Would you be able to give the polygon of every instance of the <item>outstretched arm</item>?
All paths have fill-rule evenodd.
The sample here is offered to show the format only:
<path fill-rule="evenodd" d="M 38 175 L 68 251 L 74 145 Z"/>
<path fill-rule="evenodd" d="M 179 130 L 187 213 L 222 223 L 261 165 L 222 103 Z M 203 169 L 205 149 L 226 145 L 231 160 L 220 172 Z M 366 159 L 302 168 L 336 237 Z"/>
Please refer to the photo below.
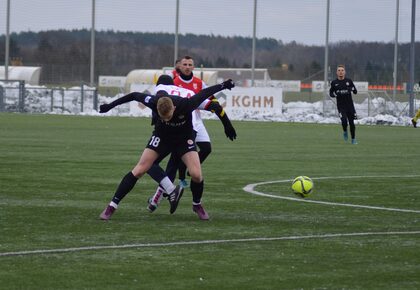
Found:
<path fill-rule="evenodd" d="M 357 90 L 352 80 L 351 82 L 350 86 L 351 84 L 351 89 L 354 94 L 357 94 Z"/>
<path fill-rule="evenodd" d="M 146 94 L 137 92 L 133 92 L 133 93 L 128 94 L 108 104 L 106 104 L 100 105 L 100 113 L 105 113 L 117 106 L 125 103 L 133 101 L 137 101 L 140 102 L 149 107 L 149 100 L 154 96 Z"/>
<path fill-rule="evenodd" d="M 225 89 L 227 89 L 231 90 L 235 85 L 231 79 L 230 79 L 222 83 L 208 87 L 204 89 L 197 94 L 188 99 L 191 105 L 192 109 L 193 110 L 199 107 L 199 106 L 203 101 L 216 93 Z"/>
<path fill-rule="evenodd" d="M 226 136 L 232 141 L 236 139 L 237 135 L 235 130 L 230 120 L 225 112 L 223 108 L 217 100 L 218 99 L 212 99 L 206 108 L 206 110 L 210 111 L 214 113 L 218 116 L 222 123 L 223 124 Z"/>

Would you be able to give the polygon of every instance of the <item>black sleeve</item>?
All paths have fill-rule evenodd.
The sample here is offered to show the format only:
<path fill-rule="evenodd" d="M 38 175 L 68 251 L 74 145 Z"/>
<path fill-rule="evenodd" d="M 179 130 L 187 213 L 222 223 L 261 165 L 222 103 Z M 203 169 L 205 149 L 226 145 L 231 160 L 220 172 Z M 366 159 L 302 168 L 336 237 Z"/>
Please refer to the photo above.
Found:
<path fill-rule="evenodd" d="M 152 108 L 154 104 L 154 101 L 156 97 L 151 95 L 146 94 L 137 92 L 133 92 L 133 93 L 128 94 L 108 104 L 104 104 L 100 106 L 100 113 L 104 113 L 119 105 L 129 102 L 133 101 L 137 101 L 142 103 L 146 106 L 150 108 Z"/>
<path fill-rule="evenodd" d="M 223 108 L 217 100 L 218 99 L 213 99 L 205 106 L 204 110 L 209 111 L 213 113 L 214 113 L 219 116 L 220 114 L 223 110 Z"/>
<path fill-rule="evenodd" d="M 223 108 L 217 100 L 218 99 L 213 99 L 210 103 L 205 109 L 206 110 L 216 114 L 221 121 L 224 127 L 226 136 L 231 140 L 233 141 L 237 136 L 236 131 L 233 126 L 231 122 Z"/>
<path fill-rule="evenodd" d="M 215 101 L 211 101 L 210 104 L 204 109 L 206 110 L 216 114 L 218 117 L 222 122 L 225 127 L 228 125 L 230 125 L 230 121 L 223 108 L 217 100 Z"/>
<path fill-rule="evenodd" d="M 357 94 L 357 90 L 352 80 L 350 80 L 351 89 L 354 94 Z"/>
<path fill-rule="evenodd" d="M 335 98 L 336 96 L 336 95 L 333 88 L 334 88 L 334 81 L 332 81 L 330 85 L 330 87 L 329 94 L 331 98 Z"/>
<path fill-rule="evenodd" d="M 208 87 L 202 90 L 198 93 L 190 98 L 189 101 L 190 106 L 191 110 L 194 110 L 199 107 L 199 106 L 203 101 L 211 96 L 216 93 L 226 88 L 227 87 L 224 87 L 222 82 L 222 84 L 218 84 L 213 86 Z"/>

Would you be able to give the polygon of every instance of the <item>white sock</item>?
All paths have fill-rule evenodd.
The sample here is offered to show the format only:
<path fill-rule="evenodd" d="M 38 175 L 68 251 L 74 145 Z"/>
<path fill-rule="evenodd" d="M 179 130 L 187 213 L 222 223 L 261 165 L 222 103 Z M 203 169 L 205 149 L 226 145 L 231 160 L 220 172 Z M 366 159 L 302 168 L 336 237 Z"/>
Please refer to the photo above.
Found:
<path fill-rule="evenodd" d="M 161 180 L 160 184 L 163 189 L 169 194 L 174 191 L 176 187 L 168 177 L 165 177 L 165 178 Z"/>
<path fill-rule="evenodd" d="M 166 191 L 159 185 L 156 190 L 155 193 L 155 195 L 159 193 L 159 192 L 166 193 Z"/>
<path fill-rule="evenodd" d="M 152 204 L 154 205 L 158 205 L 162 199 L 163 197 L 163 193 L 165 192 L 164 189 L 159 186 L 158 187 L 155 193 L 152 198 L 151 203 Z"/>
<path fill-rule="evenodd" d="M 118 208 L 118 204 L 114 203 L 116 202 L 111 201 L 109 205 L 115 208 L 116 210 Z"/>

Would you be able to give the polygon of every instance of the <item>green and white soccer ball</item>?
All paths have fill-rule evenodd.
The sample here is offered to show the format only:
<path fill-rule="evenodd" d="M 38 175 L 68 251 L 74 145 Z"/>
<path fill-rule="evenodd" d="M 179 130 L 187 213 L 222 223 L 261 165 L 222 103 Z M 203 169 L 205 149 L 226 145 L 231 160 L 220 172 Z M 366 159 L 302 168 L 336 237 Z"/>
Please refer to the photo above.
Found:
<path fill-rule="evenodd" d="M 299 196 L 304 198 L 309 196 L 313 189 L 314 185 L 313 181 L 310 178 L 306 176 L 298 176 L 293 180 L 292 185 L 292 189 L 295 194 Z"/>

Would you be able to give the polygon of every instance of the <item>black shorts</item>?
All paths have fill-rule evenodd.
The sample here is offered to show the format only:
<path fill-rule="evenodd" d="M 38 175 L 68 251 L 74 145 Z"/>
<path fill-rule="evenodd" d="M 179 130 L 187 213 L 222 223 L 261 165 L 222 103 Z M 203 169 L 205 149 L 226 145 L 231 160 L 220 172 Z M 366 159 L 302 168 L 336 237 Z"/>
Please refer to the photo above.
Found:
<path fill-rule="evenodd" d="M 339 110 L 339 115 L 341 119 L 345 118 L 343 119 L 353 120 L 357 119 L 355 110 L 351 109 L 347 109 L 349 110 Z"/>
<path fill-rule="evenodd" d="M 194 133 L 184 136 L 174 136 L 170 137 L 164 136 L 160 136 L 159 133 L 154 132 L 148 142 L 146 148 L 153 150 L 159 154 L 159 159 L 161 160 L 171 153 L 175 154 L 179 158 L 188 152 L 193 151 L 197 151 L 195 140 L 195 135 Z"/>

